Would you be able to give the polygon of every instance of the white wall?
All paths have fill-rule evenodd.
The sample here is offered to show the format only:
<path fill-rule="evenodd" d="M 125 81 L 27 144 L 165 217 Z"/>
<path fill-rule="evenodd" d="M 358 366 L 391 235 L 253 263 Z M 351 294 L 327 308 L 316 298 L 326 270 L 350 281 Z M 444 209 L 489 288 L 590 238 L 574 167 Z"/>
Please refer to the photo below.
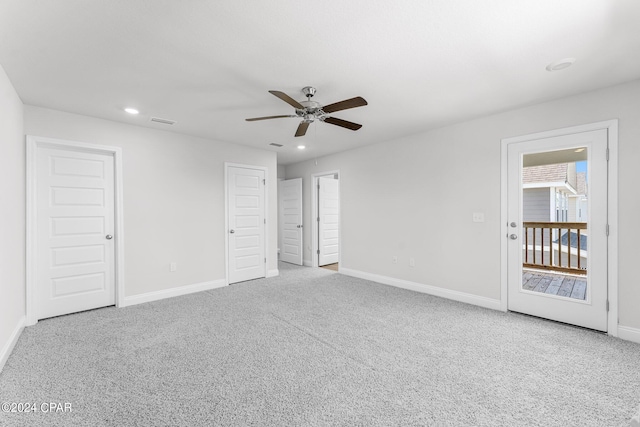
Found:
<path fill-rule="evenodd" d="M 4 364 L 24 324 L 25 308 L 25 147 L 23 131 L 23 105 L 2 67 L 0 65 L 0 143 L 3 151 L 0 157 L 0 370 Z"/>
<path fill-rule="evenodd" d="M 637 190 L 637 165 L 640 160 L 640 80 L 614 87 L 518 109 L 318 159 L 286 166 L 286 178 L 305 178 L 304 199 L 305 241 L 310 243 L 310 174 L 340 169 L 341 191 L 342 267 L 467 293 L 493 299 L 500 299 L 500 244 L 502 236 L 500 224 L 500 201 L 501 139 L 510 137 L 617 118 L 619 122 L 619 296 L 619 317 L 621 325 L 640 329 L 640 291 L 634 266 L 640 256 L 640 228 L 634 224 L 640 209 L 640 194 Z M 485 223 L 472 223 L 472 212 L 484 212 Z M 310 259 L 310 247 L 305 243 L 305 259 Z M 416 258 L 416 267 L 409 267 L 409 257 Z M 391 264 L 392 256 L 398 256 L 398 264 Z"/>
<path fill-rule="evenodd" d="M 574 161 L 573 163 L 569 163 L 567 169 L 567 181 L 573 188 L 577 190 L 577 171 L 576 164 Z"/>
<path fill-rule="evenodd" d="M 268 271 L 277 269 L 276 249 L 277 245 L 277 174 L 276 153 L 242 146 L 214 141 L 31 106 L 25 106 L 25 134 L 122 147 L 123 160 L 125 253 L 125 269 L 126 297 L 225 278 L 225 210 L 224 161 L 268 167 Z M 168 270 L 170 262 L 176 262 L 178 269 L 172 273 Z"/>
<path fill-rule="evenodd" d="M 541 221 L 539 222 L 555 221 L 555 209 L 551 206 L 551 198 L 555 199 L 554 188 L 552 187 L 543 187 L 541 188 L 528 188 L 523 190 L 523 221 Z"/>
<path fill-rule="evenodd" d="M 577 217 L 578 212 L 578 208 L 577 206 L 579 201 L 581 197 L 579 196 L 577 197 L 569 197 L 568 200 L 568 217 L 567 221 L 570 222 L 578 222 Z"/>

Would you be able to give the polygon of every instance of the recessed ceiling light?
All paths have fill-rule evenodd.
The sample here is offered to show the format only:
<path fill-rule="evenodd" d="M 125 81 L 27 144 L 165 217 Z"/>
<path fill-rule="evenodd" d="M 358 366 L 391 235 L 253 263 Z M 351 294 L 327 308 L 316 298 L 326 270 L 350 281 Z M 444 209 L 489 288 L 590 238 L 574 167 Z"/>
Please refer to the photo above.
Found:
<path fill-rule="evenodd" d="M 304 145 L 298 145 L 297 148 L 301 150 L 303 150 L 307 147 Z"/>
<path fill-rule="evenodd" d="M 584 151 L 586 149 L 583 147 L 581 148 L 579 148 L 575 150 L 573 150 L 577 153 Z"/>
<path fill-rule="evenodd" d="M 551 72 L 554 71 L 558 71 L 569 67 L 575 62 L 575 58 L 566 58 L 556 61 L 553 62 L 548 65 L 547 64 L 546 70 Z"/>
<path fill-rule="evenodd" d="M 139 111 L 137 109 L 129 107 L 128 107 L 124 109 L 124 111 L 130 114 L 134 115 L 139 114 Z"/>

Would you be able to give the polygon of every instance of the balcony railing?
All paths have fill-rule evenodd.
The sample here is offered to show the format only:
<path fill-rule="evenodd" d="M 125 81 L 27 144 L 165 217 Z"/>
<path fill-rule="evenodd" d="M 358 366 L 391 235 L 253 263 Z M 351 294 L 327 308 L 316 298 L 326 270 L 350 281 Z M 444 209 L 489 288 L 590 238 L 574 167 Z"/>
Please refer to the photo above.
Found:
<path fill-rule="evenodd" d="M 524 255 L 523 266 L 533 268 L 585 275 L 587 274 L 587 222 L 523 222 L 525 243 L 523 247 Z"/>

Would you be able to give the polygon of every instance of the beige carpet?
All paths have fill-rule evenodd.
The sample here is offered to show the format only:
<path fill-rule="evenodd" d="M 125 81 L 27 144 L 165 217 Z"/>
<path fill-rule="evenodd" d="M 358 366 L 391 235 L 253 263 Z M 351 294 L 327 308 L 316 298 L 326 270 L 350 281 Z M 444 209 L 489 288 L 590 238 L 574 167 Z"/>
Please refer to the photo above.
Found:
<path fill-rule="evenodd" d="M 0 426 L 351 426 L 427 425 L 452 426 L 627 426 L 640 403 L 640 346 L 594 332 L 517 314 L 494 311 L 341 275 L 324 269 L 280 264 L 281 277 L 250 281 L 215 290 L 119 309 L 113 307 L 45 320 L 25 329 L 0 376 L 0 393 L 3 402 L 55 403 L 71 405 L 72 412 L 0 413 Z"/>

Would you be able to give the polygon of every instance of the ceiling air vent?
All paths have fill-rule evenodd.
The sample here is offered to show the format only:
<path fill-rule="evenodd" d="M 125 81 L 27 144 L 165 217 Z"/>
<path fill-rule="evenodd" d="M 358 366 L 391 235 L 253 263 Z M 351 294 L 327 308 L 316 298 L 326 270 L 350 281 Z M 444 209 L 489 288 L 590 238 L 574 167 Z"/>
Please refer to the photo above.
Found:
<path fill-rule="evenodd" d="M 173 125 L 177 122 L 173 120 L 172 120 L 155 117 L 151 117 L 150 121 L 153 122 L 169 125 Z"/>
<path fill-rule="evenodd" d="M 279 147 L 283 147 L 283 145 L 281 144 L 273 143 L 268 144 L 271 146 Z"/>

